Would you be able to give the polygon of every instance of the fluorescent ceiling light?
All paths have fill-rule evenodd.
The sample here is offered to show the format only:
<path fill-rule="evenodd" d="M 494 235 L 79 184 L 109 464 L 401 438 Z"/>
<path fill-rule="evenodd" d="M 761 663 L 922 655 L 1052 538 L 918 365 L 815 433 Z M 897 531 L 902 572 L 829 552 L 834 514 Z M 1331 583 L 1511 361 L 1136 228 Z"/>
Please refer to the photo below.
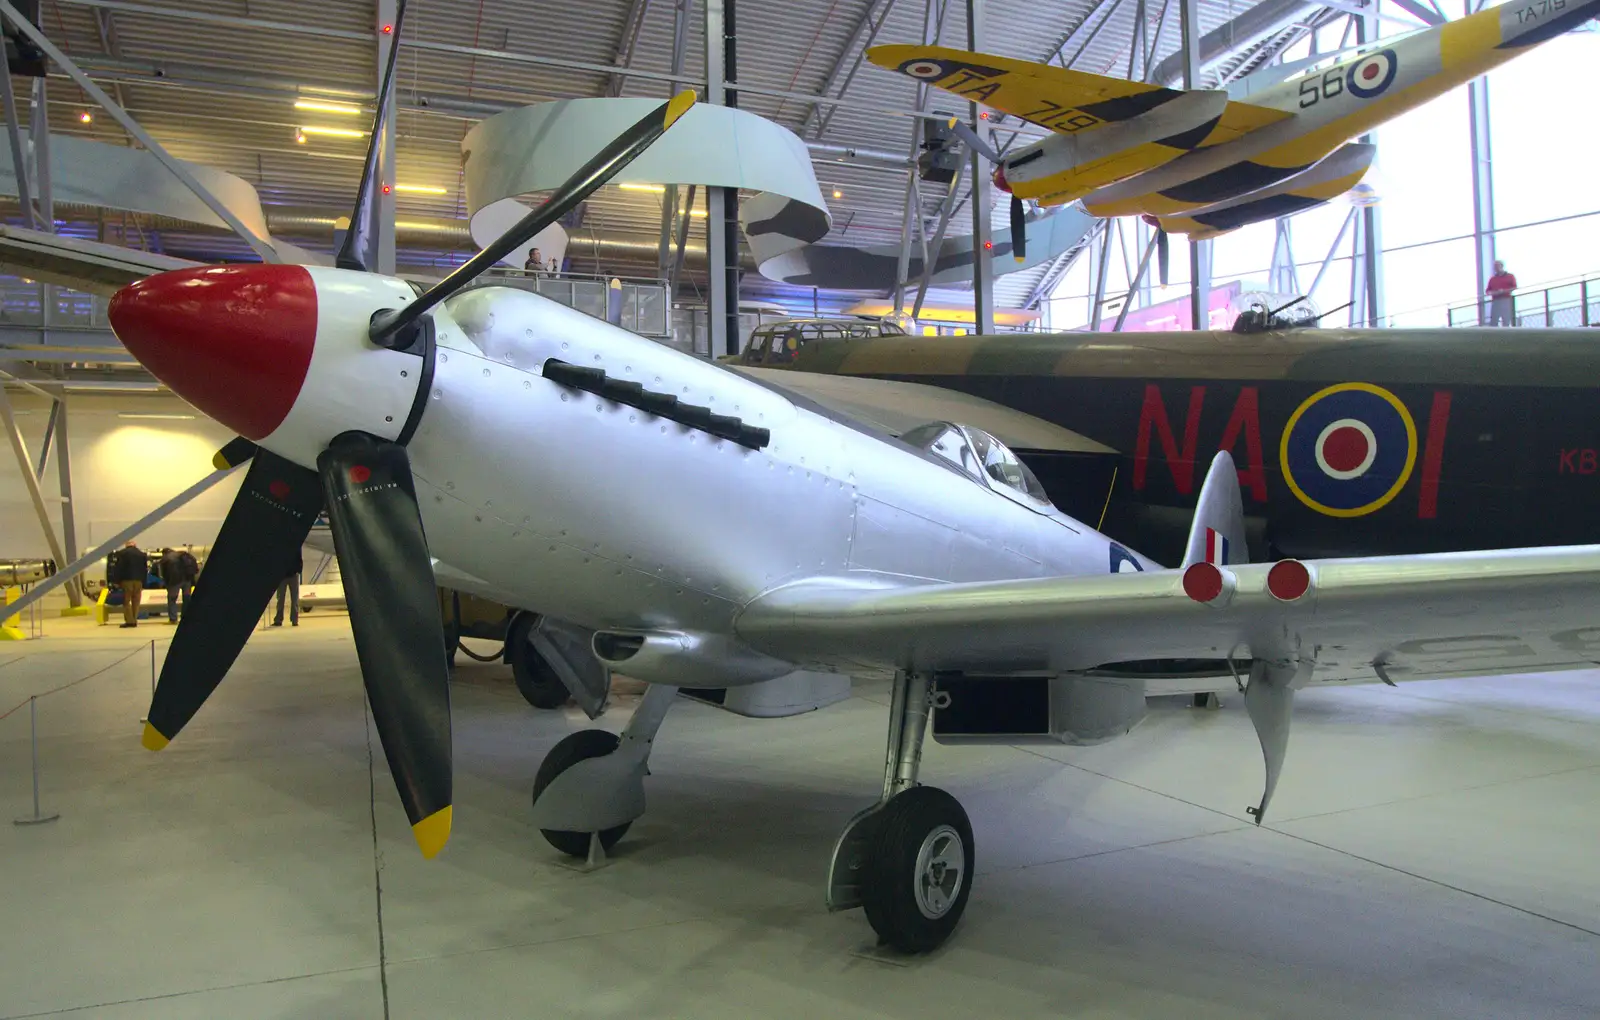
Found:
<path fill-rule="evenodd" d="M 403 193 L 434 195 L 442 195 L 447 194 L 447 189 L 443 187 L 408 184 L 396 184 L 393 190 Z"/>
<path fill-rule="evenodd" d="M 354 116 L 363 114 L 363 110 L 358 107 L 345 104 L 314 100 L 301 99 L 295 101 L 293 105 L 295 109 L 306 111 L 314 111 Z"/>
<path fill-rule="evenodd" d="M 193 420 L 196 416 L 191 414 L 169 413 L 118 412 L 118 419 L 161 420 Z"/>
<path fill-rule="evenodd" d="M 300 128 L 301 134 L 345 138 L 362 138 L 366 136 L 367 132 L 361 130 L 311 125 L 307 125 Z"/>
<path fill-rule="evenodd" d="M 647 192 L 659 194 L 664 193 L 665 189 L 664 185 L 654 184 L 626 183 L 622 183 L 617 186 L 623 190 Z"/>

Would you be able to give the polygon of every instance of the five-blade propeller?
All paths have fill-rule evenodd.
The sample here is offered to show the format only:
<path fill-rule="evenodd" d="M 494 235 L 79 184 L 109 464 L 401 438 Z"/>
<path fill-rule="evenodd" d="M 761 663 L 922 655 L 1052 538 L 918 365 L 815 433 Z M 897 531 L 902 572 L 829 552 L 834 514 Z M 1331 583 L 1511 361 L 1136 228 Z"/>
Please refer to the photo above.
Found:
<path fill-rule="evenodd" d="M 431 560 L 405 444 L 409 428 L 395 442 L 358 431 L 329 436 L 313 471 L 239 438 L 217 453 L 219 468 L 255 458 L 214 544 L 170 648 L 153 697 L 143 743 L 159 751 L 189 722 L 233 665 L 279 582 L 297 567 L 300 550 L 319 512 L 327 513 L 340 566 L 367 697 L 397 790 L 423 855 L 433 857 L 449 838 L 452 814 L 451 731 L 447 660 Z M 683 92 L 662 104 L 607 146 L 508 233 L 409 305 L 374 312 L 369 341 L 432 359 L 432 341 L 413 347 L 415 328 L 427 312 L 594 192 L 636 157 L 695 103 L 694 92 Z M 368 270 L 377 154 L 392 98 L 396 53 L 406 4 L 401 0 L 394 21 L 395 43 L 389 54 L 360 188 L 338 259 L 340 269 Z"/>

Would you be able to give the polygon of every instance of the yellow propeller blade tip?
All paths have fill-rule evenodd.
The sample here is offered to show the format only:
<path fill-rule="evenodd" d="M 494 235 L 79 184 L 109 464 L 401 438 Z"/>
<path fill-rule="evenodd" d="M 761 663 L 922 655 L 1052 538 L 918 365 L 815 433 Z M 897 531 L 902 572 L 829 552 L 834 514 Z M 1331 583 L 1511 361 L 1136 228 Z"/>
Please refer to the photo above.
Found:
<path fill-rule="evenodd" d="M 412 826 L 414 836 L 425 859 L 432 859 L 441 851 L 448 840 L 451 832 L 452 818 L 452 806 L 448 805 L 419 821 Z"/>
<path fill-rule="evenodd" d="M 697 96 L 693 89 L 683 91 L 677 94 L 669 101 L 664 119 L 663 129 L 668 128 L 697 102 Z"/>
<path fill-rule="evenodd" d="M 147 721 L 144 727 L 141 742 L 146 749 L 158 752 L 165 748 L 170 742 L 169 738 L 160 733 L 154 726 Z"/>

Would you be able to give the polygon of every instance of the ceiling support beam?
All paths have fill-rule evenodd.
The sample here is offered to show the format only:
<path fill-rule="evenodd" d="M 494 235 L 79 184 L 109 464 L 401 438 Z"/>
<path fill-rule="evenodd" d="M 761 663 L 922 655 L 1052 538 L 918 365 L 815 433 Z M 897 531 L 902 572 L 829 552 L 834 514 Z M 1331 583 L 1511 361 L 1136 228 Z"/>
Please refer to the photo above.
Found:
<path fill-rule="evenodd" d="M 187 169 L 161 146 L 118 104 L 97 85 L 69 58 L 25 18 L 6 0 L 0 0 L 0 14 L 44 52 L 131 135 L 135 138 L 224 222 L 250 246 L 263 261 L 275 263 L 281 261 L 269 243 L 256 235 L 214 195 L 199 183 Z"/>
<path fill-rule="evenodd" d="M 613 59 L 614 63 L 624 69 L 631 68 L 635 49 L 642 25 L 648 12 L 651 0 L 632 0 Z M 628 74 L 621 72 L 616 72 L 611 75 L 607 85 L 606 95 L 612 97 L 621 96 Z"/>
<path fill-rule="evenodd" d="M 840 98 L 847 90 L 864 62 L 865 51 L 874 44 L 879 32 L 898 0 L 871 0 L 852 30 L 840 55 L 818 93 L 825 96 L 833 93 Z M 803 139 L 814 118 L 820 117 L 813 137 L 820 140 L 828 128 L 834 112 L 832 107 L 823 115 L 821 106 L 812 105 L 797 132 Z M 864 30 L 867 35 L 858 48 L 857 41 L 861 39 Z"/>

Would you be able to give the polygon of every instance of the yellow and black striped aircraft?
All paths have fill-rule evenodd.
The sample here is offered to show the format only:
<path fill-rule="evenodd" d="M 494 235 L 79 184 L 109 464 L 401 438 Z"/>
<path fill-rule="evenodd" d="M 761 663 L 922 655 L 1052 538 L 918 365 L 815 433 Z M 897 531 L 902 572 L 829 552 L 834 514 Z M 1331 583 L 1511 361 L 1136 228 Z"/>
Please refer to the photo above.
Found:
<path fill-rule="evenodd" d="M 993 172 L 996 186 L 1013 195 L 1016 215 L 1022 198 L 1052 206 L 1078 200 L 1095 216 L 1144 215 L 1168 231 L 1201 238 L 1322 204 L 1358 183 L 1372 161 L 1373 148 L 1350 140 L 1600 14 L 1600 0 L 1515 0 L 1439 26 L 1384 40 L 1293 69 L 1286 79 L 1264 83 L 1251 78 L 1222 91 L 1186 91 L 997 56 L 924 45 L 883 45 L 867 50 L 870 62 L 1053 132 L 1051 136 L 1002 157 Z"/>

